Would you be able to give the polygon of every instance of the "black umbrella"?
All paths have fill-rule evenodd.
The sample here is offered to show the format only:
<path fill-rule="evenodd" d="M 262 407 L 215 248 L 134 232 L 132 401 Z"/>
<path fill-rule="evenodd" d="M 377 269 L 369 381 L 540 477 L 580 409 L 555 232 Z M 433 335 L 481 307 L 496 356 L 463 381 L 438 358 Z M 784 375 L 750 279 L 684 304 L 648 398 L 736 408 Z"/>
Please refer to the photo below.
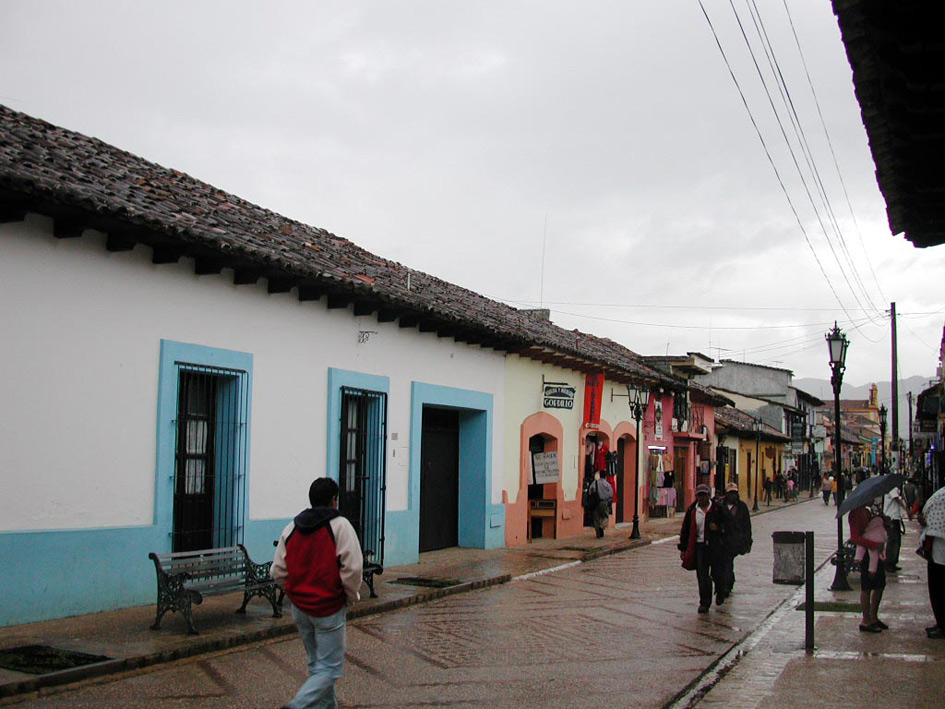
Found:
<path fill-rule="evenodd" d="M 886 474 L 867 478 L 856 486 L 843 501 L 838 510 L 837 514 L 838 518 L 852 510 L 869 504 L 876 498 L 884 495 L 904 482 L 904 477 L 899 474 Z"/>

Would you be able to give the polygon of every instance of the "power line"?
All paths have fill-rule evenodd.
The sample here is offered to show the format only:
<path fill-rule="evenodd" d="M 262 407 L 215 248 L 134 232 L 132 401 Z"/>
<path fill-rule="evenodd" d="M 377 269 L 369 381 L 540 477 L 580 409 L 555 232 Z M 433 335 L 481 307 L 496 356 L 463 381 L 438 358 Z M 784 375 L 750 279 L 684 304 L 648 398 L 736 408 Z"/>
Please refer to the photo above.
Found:
<path fill-rule="evenodd" d="M 717 330 L 754 330 L 814 327 L 828 327 L 833 324 L 833 321 L 799 324 L 761 325 L 740 326 L 696 325 L 678 325 L 662 323 L 645 322 L 569 312 L 556 309 L 552 312 L 562 315 L 598 321 L 609 322 L 647 327 L 654 327 L 670 329 Z M 851 319 L 846 322 L 852 327 L 857 328 L 861 325 L 872 322 L 869 318 Z"/>
<path fill-rule="evenodd" d="M 814 180 L 815 187 L 832 230 L 839 240 L 840 249 L 852 273 L 853 278 L 865 300 L 873 309 L 874 314 L 882 318 L 882 314 L 873 301 L 860 276 L 852 257 L 834 211 L 812 150 L 779 61 L 755 0 L 745 0 L 767 58 L 769 68 L 776 81 L 781 99 L 790 119 L 794 134 L 803 154 L 809 171 Z M 830 237 L 825 227 L 823 233 L 829 244 Z M 844 268 L 838 261 L 838 267 Z"/>
<path fill-rule="evenodd" d="M 798 161 L 797 156 L 785 129 L 784 124 L 776 107 L 769 88 L 743 24 L 742 19 L 735 7 L 733 0 L 729 0 L 729 4 L 765 94 L 798 176 L 826 240 L 828 246 L 855 301 L 862 306 L 859 296 L 842 264 L 835 248 L 829 236 L 821 214 L 811 193 L 810 188 Z M 813 246 L 808 238 L 808 244 L 813 252 Z M 837 295 L 838 302 L 843 305 Z M 761 44 L 764 48 L 764 39 Z"/>
<path fill-rule="evenodd" d="M 823 130 L 841 186 L 862 250 L 863 255 L 866 261 L 880 295 L 885 302 L 889 301 L 880 285 L 864 242 L 852 205 L 833 145 L 810 74 L 804 53 L 799 40 L 790 10 L 786 0 L 782 0 L 789 23 L 799 54 Z"/>
<path fill-rule="evenodd" d="M 827 274 L 810 240 L 808 233 L 804 227 L 796 208 L 787 190 L 762 134 L 727 56 L 714 26 L 703 4 L 703 0 L 699 0 L 699 5 L 709 26 L 715 40 L 718 49 L 740 96 L 743 104 L 771 167 L 774 172 L 782 192 L 786 199 L 810 250 L 829 288 L 833 294 L 837 302 L 849 317 L 847 310 Z"/>

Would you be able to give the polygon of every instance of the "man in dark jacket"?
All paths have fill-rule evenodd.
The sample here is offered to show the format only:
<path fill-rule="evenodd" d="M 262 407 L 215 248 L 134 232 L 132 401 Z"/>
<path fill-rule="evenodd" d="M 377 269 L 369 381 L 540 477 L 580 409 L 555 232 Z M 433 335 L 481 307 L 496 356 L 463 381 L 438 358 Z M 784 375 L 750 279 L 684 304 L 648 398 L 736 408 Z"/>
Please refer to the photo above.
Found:
<path fill-rule="evenodd" d="M 721 584 L 716 590 L 716 594 L 722 596 L 724 601 L 730 595 L 735 582 L 734 565 L 734 560 L 736 556 L 750 553 L 752 545 L 752 536 L 750 512 L 745 502 L 740 500 L 738 486 L 735 482 L 730 482 L 726 487 L 726 492 L 720 503 L 728 512 L 730 517 L 730 528 L 726 536 L 725 555 L 721 577 Z"/>
<path fill-rule="evenodd" d="M 698 609 L 698 613 L 707 613 L 711 605 L 713 592 L 713 581 L 720 589 L 722 585 L 721 573 L 724 569 L 726 535 L 730 526 L 731 521 L 727 511 L 721 503 L 710 499 L 710 490 L 707 485 L 701 484 L 696 487 L 696 501 L 686 511 L 680 534 L 680 541 L 678 545 L 685 566 L 688 558 L 694 558 L 697 575 L 700 601 Z M 717 598 L 717 604 L 724 604 L 725 597 L 720 594 Z"/>
<path fill-rule="evenodd" d="M 345 650 L 346 612 L 349 603 L 359 600 L 359 590 L 362 582 L 363 558 L 357 534 L 349 521 L 340 515 L 337 509 L 339 486 L 330 478 L 318 478 L 312 484 L 308 493 L 311 507 L 299 513 L 281 534 L 270 571 L 272 578 L 284 588 L 292 606 L 291 611 L 307 652 L 309 677 L 286 707 L 301 709 L 305 707 L 336 707 L 335 683 L 342 675 Z"/>

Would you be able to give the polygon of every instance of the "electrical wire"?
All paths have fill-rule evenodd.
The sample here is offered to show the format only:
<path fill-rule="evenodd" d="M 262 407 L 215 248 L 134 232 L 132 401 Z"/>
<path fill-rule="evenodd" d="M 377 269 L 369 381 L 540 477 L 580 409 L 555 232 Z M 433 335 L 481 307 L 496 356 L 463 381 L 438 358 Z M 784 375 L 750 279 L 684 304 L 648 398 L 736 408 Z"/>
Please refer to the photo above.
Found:
<path fill-rule="evenodd" d="M 771 154 L 740 85 L 728 57 L 723 48 L 717 32 L 705 8 L 702 0 L 698 0 L 700 7 L 713 35 L 718 49 L 740 96 L 743 104 L 771 167 L 774 172 L 782 192 L 785 197 L 809 248 L 829 288 L 843 311 L 850 317 L 845 305 L 840 298 L 825 270 L 816 252 L 794 204 L 787 190 L 779 170 L 775 164 Z"/>
<path fill-rule="evenodd" d="M 882 288 L 877 277 L 863 239 L 852 205 L 833 144 L 813 83 L 803 50 L 786 0 L 782 0 L 788 20 L 806 76 L 817 111 L 826 141 L 828 145 L 849 212 L 853 221 L 855 231 L 859 239 L 863 255 L 868 265 L 875 284 L 883 300 L 889 302 Z"/>
<path fill-rule="evenodd" d="M 813 178 L 816 191 L 825 212 L 829 225 L 839 241 L 840 250 L 864 299 L 871 307 L 878 319 L 882 319 L 882 312 L 875 304 L 861 277 L 853 259 L 834 211 L 812 150 L 779 61 L 757 4 L 755 0 L 746 0 L 746 4 L 766 57 L 769 68 L 777 84 L 782 103 L 790 120 L 794 135 L 801 149 L 808 169 Z M 825 228 L 824 235 L 828 242 L 830 238 Z M 838 266 L 843 267 L 838 260 Z"/>
<path fill-rule="evenodd" d="M 733 0 L 729 0 L 729 4 L 765 93 L 779 129 L 784 140 L 798 176 L 826 240 L 829 248 L 855 301 L 862 307 L 862 303 L 842 264 L 835 248 L 827 233 L 827 229 L 799 163 L 795 152 L 773 100 L 771 93 L 746 32 L 741 17 L 735 7 Z M 808 238 L 808 243 L 813 251 L 813 246 Z M 838 302 L 842 303 L 837 295 Z"/>

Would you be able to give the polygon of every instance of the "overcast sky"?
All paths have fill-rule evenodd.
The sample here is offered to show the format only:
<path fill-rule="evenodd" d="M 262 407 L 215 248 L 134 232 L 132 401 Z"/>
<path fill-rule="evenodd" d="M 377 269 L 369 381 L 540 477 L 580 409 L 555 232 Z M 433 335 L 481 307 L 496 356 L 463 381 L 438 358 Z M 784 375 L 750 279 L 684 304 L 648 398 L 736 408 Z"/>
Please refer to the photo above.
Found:
<path fill-rule="evenodd" d="M 556 323 L 611 338 L 644 355 L 692 352 L 789 368 L 799 377 L 830 377 L 824 335 L 836 319 L 851 338 L 845 382 L 857 385 L 891 378 L 888 303 L 898 303 L 900 376 L 934 375 L 945 315 L 942 293 L 945 247 L 921 250 L 890 234 L 840 34 L 828 0 L 733 0 L 793 149 L 789 151 L 728 0 L 702 0 L 722 50 L 697 0 L 617 0 L 606 2 L 426 0 L 266 2 L 139 2 L 4 0 L 0 5 L 0 103 L 177 169 L 295 219 L 330 230 L 384 256 L 519 307 L 548 307 Z M 759 41 L 759 26 L 768 40 L 827 199 L 825 207 Z"/>

